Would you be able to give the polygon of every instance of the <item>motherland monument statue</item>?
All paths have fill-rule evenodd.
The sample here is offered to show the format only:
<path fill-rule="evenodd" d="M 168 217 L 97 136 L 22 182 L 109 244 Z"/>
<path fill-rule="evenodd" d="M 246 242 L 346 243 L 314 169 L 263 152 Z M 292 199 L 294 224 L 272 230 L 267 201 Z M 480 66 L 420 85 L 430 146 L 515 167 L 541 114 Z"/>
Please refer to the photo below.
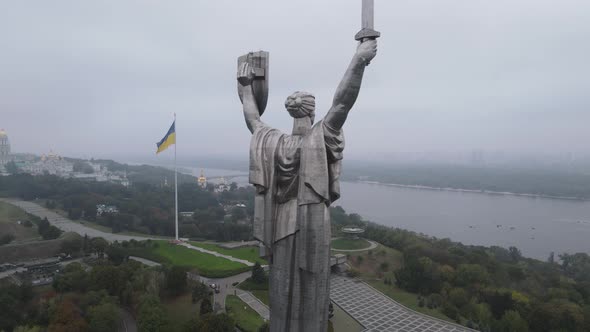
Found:
<path fill-rule="evenodd" d="M 268 53 L 263 51 L 248 53 L 238 59 L 238 89 L 247 126 L 251 132 L 249 182 L 256 187 L 253 235 L 262 243 L 262 250 L 270 265 L 270 332 L 326 332 L 328 327 L 329 311 L 330 250 L 331 232 L 329 205 L 340 197 L 339 179 L 344 147 L 343 125 L 358 96 L 365 68 L 376 55 L 379 32 L 373 30 L 373 0 L 363 0 L 362 29 L 355 37 L 359 42 L 355 53 L 337 89 L 330 109 L 324 119 L 315 123 L 315 97 L 307 92 L 295 92 L 285 100 L 286 111 L 294 118 L 292 134 L 285 134 L 267 125 L 261 119 L 268 99 Z"/>

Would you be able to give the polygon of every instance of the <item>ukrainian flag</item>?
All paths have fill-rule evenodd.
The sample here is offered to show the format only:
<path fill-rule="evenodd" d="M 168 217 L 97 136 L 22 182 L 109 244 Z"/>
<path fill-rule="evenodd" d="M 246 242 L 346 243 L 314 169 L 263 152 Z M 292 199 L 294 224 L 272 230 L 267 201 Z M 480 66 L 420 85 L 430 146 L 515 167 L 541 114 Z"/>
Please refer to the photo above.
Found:
<path fill-rule="evenodd" d="M 155 153 L 160 153 L 166 149 L 171 145 L 176 143 L 175 125 L 175 121 L 174 121 L 167 133 L 161 141 L 157 143 L 157 152 Z"/>

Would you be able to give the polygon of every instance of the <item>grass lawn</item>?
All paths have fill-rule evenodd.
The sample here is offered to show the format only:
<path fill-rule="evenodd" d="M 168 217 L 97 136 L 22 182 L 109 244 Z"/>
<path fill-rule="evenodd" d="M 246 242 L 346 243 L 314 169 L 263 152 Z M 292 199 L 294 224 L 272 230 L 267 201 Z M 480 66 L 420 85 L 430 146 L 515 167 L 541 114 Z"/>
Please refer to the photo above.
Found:
<path fill-rule="evenodd" d="M 257 332 L 259 327 L 264 324 L 264 320 L 263 320 L 258 313 L 251 308 L 244 302 L 238 297 L 234 295 L 228 295 L 226 298 L 226 310 L 229 316 L 235 320 L 236 324 L 242 331 L 247 332 Z"/>
<path fill-rule="evenodd" d="M 196 268 L 201 275 L 212 278 L 219 277 L 226 277 L 250 270 L 246 265 L 228 260 L 224 258 L 218 257 L 180 246 L 171 244 L 163 240 L 156 240 L 158 247 L 140 248 L 131 248 L 128 253 L 131 255 L 157 261 L 159 263 L 184 266 L 192 268 Z"/>
<path fill-rule="evenodd" d="M 21 209 L 13 205 L 2 202 L 0 202 L 0 235 L 11 234 L 15 237 L 13 241 L 19 242 L 36 239 L 41 239 L 39 234 L 35 225 L 31 227 L 26 227 L 17 223 L 19 221 L 23 222 L 26 220 L 30 220 L 29 216 Z"/>
<path fill-rule="evenodd" d="M 254 283 L 250 277 L 237 286 L 239 288 L 250 292 L 257 298 L 269 307 L 269 286 L 268 282 L 261 284 Z"/>
<path fill-rule="evenodd" d="M 332 241 L 332 249 L 353 250 L 364 249 L 370 247 L 371 244 L 368 241 L 364 239 L 353 239 L 343 238 L 339 238 Z"/>
<path fill-rule="evenodd" d="M 162 302 L 166 312 L 169 321 L 168 330 L 171 331 L 182 331 L 183 324 L 187 322 L 190 319 L 199 315 L 200 302 L 193 304 L 190 292 L 173 298 L 166 299 Z"/>
<path fill-rule="evenodd" d="M 190 244 L 198 247 L 236 258 L 240 259 L 247 260 L 253 263 L 258 262 L 262 265 L 267 265 L 268 263 L 263 259 L 259 257 L 259 251 L 258 247 L 251 246 L 232 249 L 223 248 L 213 243 L 197 242 L 191 240 Z"/>
<path fill-rule="evenodd" d="M 253 290 L 249 292 L 253 293 L 252 294 L 266 305 L 269 306 L 269 291 L 267 290 Z"/>

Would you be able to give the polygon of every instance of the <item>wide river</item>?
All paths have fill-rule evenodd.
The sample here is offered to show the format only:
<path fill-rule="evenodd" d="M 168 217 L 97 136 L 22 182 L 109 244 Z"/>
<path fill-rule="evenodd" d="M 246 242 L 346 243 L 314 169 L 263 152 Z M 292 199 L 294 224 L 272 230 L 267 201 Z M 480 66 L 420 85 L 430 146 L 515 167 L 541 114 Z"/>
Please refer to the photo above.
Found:
<path fill-rule="evenodd" d="M 438 190 L 406 188 L 358 182 L 341 182 L 342 197 L 334 205 L 340 205 L 349 213 L 357 213 L 365 219 L 381 224 L 409 230 L 440 238 L 447 238 L 467 244 L 491 246 L 496 245 L 504 247 L 515 246 L 526 256 L 546 260 L 551 252 L 560 253 L 590 252 L 590 202 L 557 199 L 535 198 L 510 195 L 496 195 Z M 205 169 L 205 176 L 217 176 L 232 175 L 243 172 L 209 169 Z M 246 176 L 230 179 L 242 185 L 247 184 Z"/>

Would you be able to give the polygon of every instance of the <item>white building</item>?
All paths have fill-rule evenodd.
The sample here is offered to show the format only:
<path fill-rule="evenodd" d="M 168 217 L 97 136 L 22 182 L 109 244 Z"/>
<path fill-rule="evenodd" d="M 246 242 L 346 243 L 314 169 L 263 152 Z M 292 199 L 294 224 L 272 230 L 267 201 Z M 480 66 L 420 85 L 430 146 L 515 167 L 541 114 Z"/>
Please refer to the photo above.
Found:
<path fill-rule="evenodd" d="M 106 213 L 111 214 L 115 214 L 119 212 L 118 208 L 117 207 L 112 205 L 99 204 L 95 206 L 97 210 L 96 215 L 99 216 L 100 216 Z"/>
<path fill-rule="evenodd" d="M 10 161 L 10 143 L 7 135 L 4 129 L 0 129 L 0 166 L 1 166 L 5 164 L 9 161 Z"/>
<path fill-rule="evenodd" d="M 225 192 L 226 191 L 230 191 L 231 186 L 228 184 L 227 183 L 224 177 L 222 177 L 219 183 L 215 185 L 214 190 L 217 193 Z"/>

